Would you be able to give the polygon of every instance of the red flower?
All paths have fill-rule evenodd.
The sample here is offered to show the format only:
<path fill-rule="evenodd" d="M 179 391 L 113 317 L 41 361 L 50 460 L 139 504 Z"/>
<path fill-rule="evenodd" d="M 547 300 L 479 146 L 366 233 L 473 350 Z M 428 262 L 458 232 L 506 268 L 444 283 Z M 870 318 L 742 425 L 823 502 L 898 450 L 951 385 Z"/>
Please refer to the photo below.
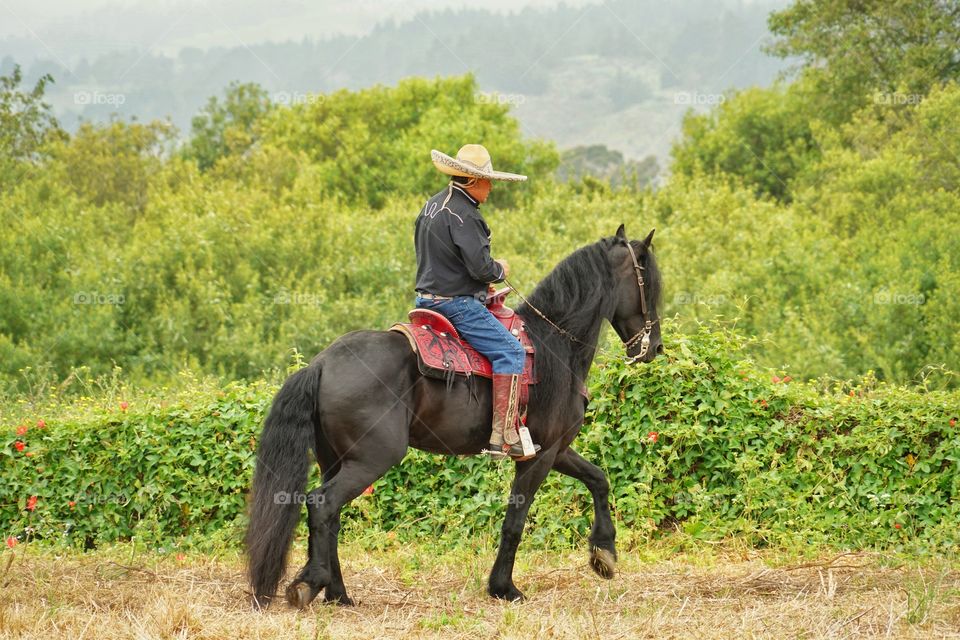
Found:
<path fill-rule="evenodd" d="M 23 451 L 25 447 L 24 443 L 20 441 L 16 441 L 14 445 L 15 449 L 19 452 Z"/>
<path fill-rule="evenodd" d="M 35 509 L 38 497 L 35 495 L 29 497 L 27 501 L 26 508 L 28 511 L 32 511 Z"/>
<path fill-rule="evenodd" d="M 648 433 L 648 439 L 652 442 L 656 443 L 657 442 L 659 437 L 659 433 L 655 431 L 653 431 Z"/>
<path fill-rule="evenodd" d="M 25 425 L 19 425 L 16 430 L 16 434 L 19 436 L 25 435 L 28 431 L 28 427 Z"/>
<path fill-rule="evenodd" d="M 72 500 L 68 502 L 68 506 L 72 509 L 76 506 L 76 502 Z"/>
<path fill-rule="evenodd" d="M 10 536 L 6 538 L 6 545 L 11 549 L 13 548 L 18 544 L 18 540 L 13 536 Z"/>
<path fill-rule="evenodd" d="M 894 523 L 894 525 L 893 525 L 895 529 L 901 529 L 902 527 L 903 526 L 899 523 Z"/>
<path fill-rule="evenodd" d="M 781 379 L 783 383 L 787 383 L 791 381 L 793 379 L 789 376 L 785 376 Z"/>
<path fill-rule="evenodd" d="M 369 485 L 362 493 L 362 495 L 371 495 L 375 492 L 372 485 Z"/>
<path fill-rule="evenodd" d="M 772 375 L 772 382 L 775 383 L 779 383 L 781 380 L 778 376 L 774 375 L 773 377 Z"/>
<path fill-rule="evenodd" d="M 956 418 L 952 418 L 949 422 L 949 424 L 951 427 L 955 427 L 957 422 Z"/>
<path fill-rule="evenodd" d="M 27 457 L 32 457 L 34 454 L 34 452 L 30 451 L 27 452 L 26 451 L 24 455 Z"/>
<path fill-rule="evenodd" d="M 178 553 L 176 556 L 176 560 L 179 562 L 183 562 L 185 558 L 185 554 L 181 553 Z"/>
<path fill-rule="evenodd" d="M 44 420 L 41 419 L 37 421 L 37 427 L 41 429 L 42 429 L 46 427 L 46 424 Z"/>
<path fill-rule="evenodd" d="M 120 409 L 124 412 L 127 411 L 127 410 L 129 406 L 127 402 L 126 401 L 122 401 L 119 405 Z"/>

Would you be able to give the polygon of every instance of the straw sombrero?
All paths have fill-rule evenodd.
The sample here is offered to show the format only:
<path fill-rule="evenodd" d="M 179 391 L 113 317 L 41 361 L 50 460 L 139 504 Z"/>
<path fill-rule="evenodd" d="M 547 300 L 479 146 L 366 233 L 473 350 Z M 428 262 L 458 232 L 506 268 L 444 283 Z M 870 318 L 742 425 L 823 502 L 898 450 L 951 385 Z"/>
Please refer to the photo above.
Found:
<path fill-rule="evenodd" d="M 432 150 L 431 155 L 433 163 L 438 170 L 445 174 L 453 176 L 473 177 L 507 181 L 525 181 L 528 176 L 493 170 L 490 154 L 484 146 L 477 144 L 467 144 L 460 148 L 455 159 L 437 150 Z"/>

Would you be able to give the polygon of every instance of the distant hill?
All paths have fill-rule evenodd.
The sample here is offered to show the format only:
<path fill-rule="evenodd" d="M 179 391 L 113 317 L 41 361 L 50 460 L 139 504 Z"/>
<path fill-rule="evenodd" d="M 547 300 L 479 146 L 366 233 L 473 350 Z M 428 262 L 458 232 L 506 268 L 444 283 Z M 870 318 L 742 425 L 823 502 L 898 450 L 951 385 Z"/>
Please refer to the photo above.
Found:
<path fill-rule="evenodd" d="M 642 187 L 652 184 L 656 178 L 659 170 L 658 162 L 654 156 L 648 156 L 641 161 L 625 160 L 621 152 L 608 149 L 605 145 L 591 145 L 589 146 L 580 146 L 565 150 L 561 154 L 560 163 L 555 172 L 557 178 L 562 181 L 573 181 L 589 175 L 607 180 L 614 186 L 629 186 Z"/>
<path fill-rule="evenodd" d="M 784 63 L 760 53 L 769 11 L 787 4 L 785 0 L 763 0 L 747 3 L 710 0 L 664 3 L 651 0 L 612 0 L 604 4 L 525 10 L 511 16 L 477 9 L 422 13 L 405 22 L 382 24 L 363 37 L 339 36 L 328 39 L 207 49 L 185 48 L 173 58 L 138 49 L 106 53 L 65 66 L 49 59 L 16 60 L 8 54 L 0 60 L 0 73 L 9 73 L 16 61 L 24 65 L 27 82 L 49 72 L 57 81 L 47 94 L 63 124 L 73 130 L 81 119 L 102 121 L 114 114 L 143 121 L 169 117 L 182 132 L 188 130 L 190 119 L 211 95 L 217 95 L 232 80 L 259 82 L 280 102 L 302 101 L 314 94 L 342 88 L 356 89 L 379 83 L 390 84 L 410 75 L 433 77 L 473 72 L 485 93 L 478 98 L 510 103 L 528 136 L 555 140 L 561 149 L 599 144 L 622 153 L 627 160 L 666 156 L 684 112 L 689 108 L 706 108 L 720 99 L 728 88 L 770 83 Z"/>

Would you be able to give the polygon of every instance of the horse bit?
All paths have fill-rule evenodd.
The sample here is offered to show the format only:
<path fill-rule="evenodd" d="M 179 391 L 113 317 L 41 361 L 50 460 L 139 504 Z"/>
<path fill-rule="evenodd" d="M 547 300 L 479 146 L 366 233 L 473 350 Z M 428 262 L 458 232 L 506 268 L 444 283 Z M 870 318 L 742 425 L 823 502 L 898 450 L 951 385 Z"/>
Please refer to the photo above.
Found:
<path fill-rule="evenodd" d="M 626 364 L 633 364 L 646 356 L 649 351 L 652 328 L 660 319 L 650 321 L 645 293 L 643 273 L 645 268 L 639 263 L 630 241 L 624 237 L 632 262 L 640 293 L 641 309 L 641 314 L 644 321 L 644 327 L 628 339 L 623 341 L 626 350 L 628 351 L 639 342 L 641 350 L 634 356 L 625 358 Z M 557 332 L 573 341 L 587 346 L 591 346 L 557 325 L 521 295 L 517 289 L 508 280 L 504 279 L 505 283 L 509 286 L 519 298 L 541 318 L 553 327 Z"/>

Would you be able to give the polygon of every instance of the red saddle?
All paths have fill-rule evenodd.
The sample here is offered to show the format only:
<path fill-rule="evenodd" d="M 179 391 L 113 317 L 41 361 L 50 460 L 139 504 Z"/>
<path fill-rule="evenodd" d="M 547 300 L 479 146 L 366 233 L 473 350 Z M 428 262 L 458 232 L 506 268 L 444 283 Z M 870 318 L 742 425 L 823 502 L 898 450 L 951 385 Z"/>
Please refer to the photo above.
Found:
<path fill-rule="evenodd" d="M 460 338 L 452 323 L 442 314 L 426 309 L 418 308 L 409 312 L 410 323 L 396 323 L 389 330 L 400 332 L 407 337 L 413 350 L 418 354 L 418 364 L 422 375 L 449 380 L 455 375 L 468 376 L 475 375 L 492 378 L 492 368 L 489 360 Z M 489 297 L 486 304 L 491 313 L 519 340 L 527 354 L 520 388 L 525 390 L 527 385 L 537 383 L 534 366 L 534 348 L 526 332 L 523 321 L 513 310 L 503 304 L 509 289 L 503 289 Z"/>

